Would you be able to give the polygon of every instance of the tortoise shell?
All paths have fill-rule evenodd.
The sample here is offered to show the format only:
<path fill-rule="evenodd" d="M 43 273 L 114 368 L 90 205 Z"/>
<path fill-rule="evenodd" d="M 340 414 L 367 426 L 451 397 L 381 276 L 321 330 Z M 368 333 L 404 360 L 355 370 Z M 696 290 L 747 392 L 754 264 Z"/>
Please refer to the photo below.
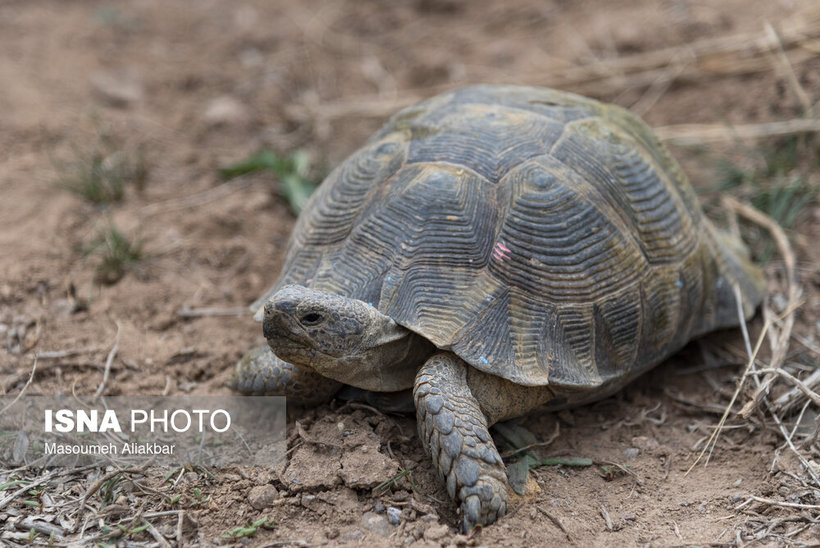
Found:
<path fill-rule="evenodd" d="M 696 335 L 738 323 L 733 286 L 739 286 L 749 315 L 762 295 L 762 277 L 729 240 L 704 218 L 692 189 L 679 166 L 642 121 L 624 109 L 568 93 L 539 88 L 478 86 L 443 94 L 398 112 L 362 147 L 328 176 L 297 221 L 277 285 L 255 304 L 256 308 L 283 285 L 296 284 L 366 301 L 398 323 L 424 337 L 441 349 L 450 350 L 474 367 L 522 385 L 563 387 L 583 391 L 629 378 L 660 362 Z"/>

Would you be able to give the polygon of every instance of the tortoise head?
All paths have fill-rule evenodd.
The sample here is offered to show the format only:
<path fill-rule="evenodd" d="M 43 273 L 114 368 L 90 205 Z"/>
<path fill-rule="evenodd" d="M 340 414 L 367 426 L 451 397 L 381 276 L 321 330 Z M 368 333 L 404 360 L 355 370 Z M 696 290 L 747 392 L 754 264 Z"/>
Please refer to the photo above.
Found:
<path fill-rule="evenodd" d="M 288 285 L 279 290 L 264 306 L 263 331 L 270 347 L 278 357 L 297 366 L 309 368 L 324 376 L 355 387 L 376 391 L 395 391 L 412 387 L 416 371 L 426 357 L 432 350 L 432 345 L 424 339 L 396 323 L 389 317 L 363 301 L 296 285 Z"/>

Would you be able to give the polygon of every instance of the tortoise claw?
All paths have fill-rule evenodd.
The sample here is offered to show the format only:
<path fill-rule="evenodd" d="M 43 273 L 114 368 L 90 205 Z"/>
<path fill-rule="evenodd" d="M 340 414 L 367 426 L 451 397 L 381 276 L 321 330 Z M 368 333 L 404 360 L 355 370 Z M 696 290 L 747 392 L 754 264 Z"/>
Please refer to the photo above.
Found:
<path fill-rule="evenodd" d="M 482 477 L 475 487 L 462 488 L 461 500 L 462 498 L 461 508 L 463 516 L 461 527 L 463 533 L 467 534 L 477 525 L 486 525 L 494 522 L 505 514 L 507 509 L 506 481 L 502 484 L 492 477 Z"/>

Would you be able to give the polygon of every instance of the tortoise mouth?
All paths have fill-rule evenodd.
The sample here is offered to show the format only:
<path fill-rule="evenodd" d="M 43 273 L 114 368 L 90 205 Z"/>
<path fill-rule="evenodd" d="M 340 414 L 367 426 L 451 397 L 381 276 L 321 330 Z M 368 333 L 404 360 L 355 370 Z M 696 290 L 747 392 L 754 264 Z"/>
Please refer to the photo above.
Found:
<path fill-rule="evenodd" d="M 267 338 L 268 344 L 275 355 L 281 359 L 290 363 L 316 371 L 314 365 L 321 356 L 330 357 L 330 356 L 307 344 L 302 340 L 298 340 L 283 334 L 279 334 Z"/>

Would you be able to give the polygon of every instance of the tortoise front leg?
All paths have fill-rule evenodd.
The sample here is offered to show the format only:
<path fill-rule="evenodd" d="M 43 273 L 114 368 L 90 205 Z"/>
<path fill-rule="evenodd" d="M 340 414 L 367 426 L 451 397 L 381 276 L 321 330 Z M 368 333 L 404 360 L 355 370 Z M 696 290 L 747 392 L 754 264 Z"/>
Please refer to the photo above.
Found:
<path fill-rule="evenodd" d="M 291 404 L 307 406 L 314 406 L 329 401 L 342 386 L 339 382 L 329 379 L 309 370 L 299 368 L 278 358 L 267 345 L 254 348 L 247 353 L 237 364 L 231 384 L 232 388 L 244 394 L 286 396 Z"/>
<path fill-rule="evenodd" d="M 463 514 L 462 529 L 466 533 L 474 526 L 491 524 L 507 512 L 507 477 L 505 467 L 488 431 L 487 420 L 467 384 L 467 364 L 452 353 L 438 353 L 429 359 L 419 371 L 415 380 L 414 395 L 420 436 L 426 452 L 432 456 L 432 460 L 446 486 L 450 497 L 459 502 Z"/>

